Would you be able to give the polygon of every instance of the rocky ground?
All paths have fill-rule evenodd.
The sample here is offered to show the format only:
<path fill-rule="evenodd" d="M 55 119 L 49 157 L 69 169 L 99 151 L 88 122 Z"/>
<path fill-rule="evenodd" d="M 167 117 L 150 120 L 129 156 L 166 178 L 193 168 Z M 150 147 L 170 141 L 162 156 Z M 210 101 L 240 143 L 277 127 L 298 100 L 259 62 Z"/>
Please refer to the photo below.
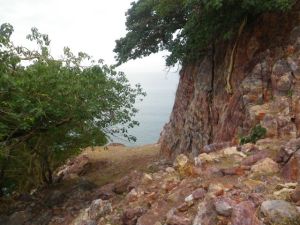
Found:
<path fill-rule="evenodd" d="M 300 186 L 298 182 L 300 177 L 300 139 L 293 139 L 288 142 L 275 139 L 263 139 L 254 144 L 228 147 L 228 143 L 220 143 L 206 146 L 198 157 L 191 159 L 182 154 L 177 157 L 174 162 L 169 162 L 159 158 L 158 153 L 159 146 L 149 146 L 138 149 L 129 150 L 124 147 L 112 147 L 107 150 L 88 150 L 78 157 L 71 161 L 57 173 L 57 184 L 50 188 L 38 191 L 31 195 L 20 195 L 16 200 L 15 206 L 7 215 L 1 217 L 0 224 L 38 224 L 63 225 L 67 224 L 78 225 L 224 225 L 269 225 L 300 225 Z"/>

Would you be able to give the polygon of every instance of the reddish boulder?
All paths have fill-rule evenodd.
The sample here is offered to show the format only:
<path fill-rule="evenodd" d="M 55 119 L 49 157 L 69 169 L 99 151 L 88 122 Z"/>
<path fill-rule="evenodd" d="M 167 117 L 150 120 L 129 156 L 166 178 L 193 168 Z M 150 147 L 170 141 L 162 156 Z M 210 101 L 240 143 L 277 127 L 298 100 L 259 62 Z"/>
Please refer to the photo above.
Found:
<path fill-rule="evenodd" d="M 166 224 L 169 225 L 190 225 L 191 223 L 190 219 L 186 218 L 182 216 L 175 215 L 174 211 L 176 210 L 171 210 L 167 215 Z"/>
<path fill-rule="evenodd" d="M 264 151 L 261 151 L 253 155 L 246 157 L 241 163 L 241 165 L 246 166 L 251 166 L 255 164 L 257 162 L 268 157 L 268 153 Z"/>
<path fill-rule="evenodd" d="M 135 225 L 139 217 L 140 217 L 147 211 L 143 208 L 135 208 L 133 209 L 129 209 L 125 210 L 122 217 L 122 221 L 123 225 Z"/>
<path fill-rule="evenodd" d="M 259 225 L 261 224 L 256 215 L 256 210 L 254 204 L 250 201 L 245 201 L 238 204 L 233 208 L 232 217 L 231 221 L 232 225 Z"/>
<path fill-rule="evenodd" d="M 298 203 L 296 202 L 300 202 L 300 184 L 298 184 L 298 185 L 294 191 L 291 195 L 291 199 L 295 202 Z"/>
<path fill-rule="evenodd" d="M 300 150 L 298 150 L 284 166 L 282 170 L 282 174 L 284 178 L 288 181 L 296 181 L 300 180 Z"/>
<path fill-rule="evenodd" d="M 277 157 L 277 162 L 284 163 L 286 163 L 291 157 L 294 153 L 300 149 L 300 138 L 296 139 L 293 139 L 291 140 L 281 147 L 280 151 Z"/>
<path fill-rule="evenodd" d="M 206 192 L 203 188 L 199 188 L 197 189 L 194 191 L 193 191 L 192 195 L 194 200 L 198 200 L 204 198 L 206 193 Z"/>

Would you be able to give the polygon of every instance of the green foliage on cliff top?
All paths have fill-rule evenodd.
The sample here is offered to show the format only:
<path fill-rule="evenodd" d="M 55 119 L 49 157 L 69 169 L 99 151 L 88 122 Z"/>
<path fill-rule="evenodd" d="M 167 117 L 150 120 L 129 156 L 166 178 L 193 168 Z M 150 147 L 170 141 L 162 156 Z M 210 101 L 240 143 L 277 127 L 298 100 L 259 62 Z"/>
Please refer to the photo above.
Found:
<path fill-rule="evenodd" d="M 80 148 L 95 145 L 102 145 L 106 143 L 109 134 L 118 134 L 130 140 L 136 139 L 128 134 L 127 129 L 139 124 L 133 118 L 137 111 L 134 106 L 136 99 L 144 94 L 140 86 L 132 87 L 122 72 L 117 73 L 112 67 L 103 64 L 101 60 L 95 61 L 88 55 L 81 52 L 76 55 L 71 52 L 69 48 L 65 48 L 63 58 L 56 59 L 50 55 L 50 41 L 47 35 L 39 33 L 35 27 L 27 38 L 37 44 L 36 50 L 31 50 L 23 46 L 15 46 L 10 39 L 14 28 L 8 24 L 1 24 L 0 29 L 0 193 L 10 187 L 27 189 L 41 183 L 52 183 L 52 171 L 72 154 L 78 152 Z"/>
<path fill-rule="evenodd" d="M 254 144 L 259 140 L 265 137 L 265 136 L 267 132 L 266 128 L 263 127 L 259 124 L 252 128 L 250 135 L 242 137 L 241 136 L 240 143 L 242 145 L 249 143 L 254 143 Z"/>
<path fill-rule="evenodd" d="M 127 17 L 126 26 L 128 31 L 126 36 L 116 41 L 116 46 L 114 50 L 117 54 L 116 60 L 121 64 L 131 59 L 147 56 L 162 50 L 168 50 L 170 53 L 165 61 L 168 66 L 199 58 L 208 51 L 212 44 L 232 37 L 236 35 L 239 25 L 246 19 L 250 21 L 259 15 L 265 12 L 283 12 L 290 9 L 296 0 L 193 0 L 141 0 L 132 3 L 131 8 L 126 12 Z"/>

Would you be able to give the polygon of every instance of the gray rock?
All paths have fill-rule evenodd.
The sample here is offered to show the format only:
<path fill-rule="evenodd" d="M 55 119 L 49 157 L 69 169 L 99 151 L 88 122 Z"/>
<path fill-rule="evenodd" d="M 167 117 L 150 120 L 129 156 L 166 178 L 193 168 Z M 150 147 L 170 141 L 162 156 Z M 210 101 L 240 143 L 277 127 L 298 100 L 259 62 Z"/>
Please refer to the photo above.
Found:
<path fill-rule="evenodd" d="M 89 207 L 81 211 L 81 212 L 77 218 L 76 217 L 72 224 L 77 225 L 88 225 L 93 224 L 93 221 L 97 221 L 100 217 L 107 215 L 107 214 L 112 212 L 112 206 L 110 202 L 108 201 L 104 201 L 100 199 L 96 199 L 98 200 L 94 200 Z"/>
<path fill-rule="evenodd" d="M 232 213 L 233 208 L 229 202 L 224 199 L 220 199 L 216 200 L 214 204 L 217 212 L 219 215 L 229 217 Z"/>
<path fill-rule="evenodd" d="M 100 199 L 96 199 L 98 200 L 94 200 L 88 209 L 88 211 L 87 209 L 89 219 L 93 220 L 97 220 L 98 218 L 111 212 L 112 211 L 112 207 L 110 202 L 108 201 L 104 201 Z"/>
<path fill-rule="evenodd" d="M 281 222 L 285 222 L 289 220 L 297 219 L 300 215 L 297 209 L 297 207 L 290 203 L 282 200 L 267 200 L 269 201 L 264 201 L 261 206 L 261 211 L 266 218 L 272 222 L 280 223 Z"/>

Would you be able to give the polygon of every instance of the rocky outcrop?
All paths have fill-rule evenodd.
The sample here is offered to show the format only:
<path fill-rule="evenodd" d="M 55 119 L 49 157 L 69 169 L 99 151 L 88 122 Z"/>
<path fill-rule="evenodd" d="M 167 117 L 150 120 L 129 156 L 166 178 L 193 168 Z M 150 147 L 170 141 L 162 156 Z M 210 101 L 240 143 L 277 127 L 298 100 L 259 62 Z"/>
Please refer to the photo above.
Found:
<path fill-rule="evenodd" d="M 16 204 L 16 208 L 4 217 L 0 215 L 1 224 L 38 225 L 42 224 L 57 225 L 190 225 L 260 225 L 264 224 L 293 225 L 300 225 L 300 191 L 298 182 L 287 182 L 283 172 L 289 161 L 297 152 L 299 140 L 295 140 L 280 142 L 273 139 L 262 139 L 255 144 L 239 147 L 233 146 L 207 153 L 202 153 L 193 161 L 183 154 L 178 155 L 172 165 L 164 160 L 154 161 L 146 168 L 153 168 L 144 172 L 133 170 L 116 180 L 101 187 L 91 185 L 89 181 L 83 180 L 67 189 L 61 189 L 71 180 L 62 180 L 61 186 L 54 187 L 47 191 L 47 196 L 42 190 L 29 197 L 30 202 Z"/>
<path fill-rule="evenodd" d="M 234 69 L 231 77 L 232 93 L 225 91 L 226 81 L 225 75 L 229 64 L 229 60 L 235 40 L 230 43 L 217 44 L 211 47 L 211 52 L 196 63 L 187 64 L 182 68 L 174 106 L 169 123 L 165 125 L 164 129 L 161 135 L 161 153 L 166 157 L 170 158 L 182 153 L 191 154 L 195 156 L 209 148 L 203 148 L 213 143 L 213 148 L 223 143 L 230 146 L 238 141 L 239 137 L 247 134 L 255 125 L 260 124 L 267 129 L 267 137 L 272 138 L 288 139 L 298 137 L 300 130 L 300 62 L 299 58 L 300 48 L 300 32 L 299 3 L 294 8 L 290 13 L 281 15 L 271 14 L 263 15 L 245 29 L 239 41 L 234 63 Z"/>

